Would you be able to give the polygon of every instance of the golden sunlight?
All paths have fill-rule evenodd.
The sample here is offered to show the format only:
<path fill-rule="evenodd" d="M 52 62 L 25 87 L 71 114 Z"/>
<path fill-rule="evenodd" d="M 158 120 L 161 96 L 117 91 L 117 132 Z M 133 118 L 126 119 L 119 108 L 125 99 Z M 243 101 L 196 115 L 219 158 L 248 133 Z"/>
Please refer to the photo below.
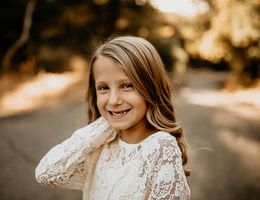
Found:
<path fill-rule="evenodd" d="M 226 110 L 237 114 L 244 117 L 251 119 L 256 119 L 256 118 L 260 119 L 260 88 L 259 87 L 255 88 L 251 88 L 243 90 L 232 92 L 227 91 L 223 90 L 216 91 L 203 89 L 196 89 L 184 88 L 182 91 L 182 95 L 189 103 L 206 106 L 211 107 L 220 107 Z"/>
<path fill-rule="evenodd" d="M 82 80 L 84 75 L 84 70 L 87 64 L 82 58 L 75 56 L 69 62 L 72 71 L 58 74 L 56 73 L 50 73 L 44 72 L 40 73 L 32 80 L 21 83 L 18 87 L 11 91 L 6 92 L 0 99 L 0 116 L 6 116 L 12 114 L 33 110 L 47 105 L 51 105 L 55 103 L 61 104 L 62 102 L 58 102 L 52 101 L 57 97 L 63 94 L 71 87 Z M 74 94 L 78 92 L 74 92 Z"/>
<path fill-rule="evenodd" d="M 163 12 L 174 13 L 186 17 L 193 17 L 197 15 L 198 14 L 206 12 L 209 8 L 209 6 L 206 2 L 202 1 L 184 0 L 151 0 L 150 2 L 152 6 L 153 6 Z"/>
<path fill-rule="evenodd" d="M 3 98 L 1 98 L 0 103 L 1 112 L 0 115 L 6 115 L 17 112 L 22 111 L 30 110 L 40 106 L 43 102 L 47 100 L 46 98 L 50 97 L 54 95 L 58 95 L 62 93 L 68 86 L 72 84 L 78 79 L 74 76 L 77 74 L 68 73 L 60 74 L 42 73 L 37 76 L 33 81 L 27 82 L 23 84 L 13 91 L 7 92 Z"/>

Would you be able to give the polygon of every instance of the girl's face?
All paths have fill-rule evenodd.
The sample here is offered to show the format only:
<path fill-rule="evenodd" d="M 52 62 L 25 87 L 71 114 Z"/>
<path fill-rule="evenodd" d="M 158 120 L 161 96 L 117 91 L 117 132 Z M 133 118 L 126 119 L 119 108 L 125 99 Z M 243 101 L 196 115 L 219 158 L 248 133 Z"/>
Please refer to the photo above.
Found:
<path fill-rule="evenodd" d="M 94 78 L 97 97 L 97 106 L 101 115 L 103 116 L 114 129 L 119 130 L 123 133 L 141 133 L 148 130 L 145 118 L 147 107 L 145 101 L 134 88 L 125 72 L 121 69 L 119 64 L 111 58 L 105 56 L 101 56 L 94 61 L 93 70 Z"/>

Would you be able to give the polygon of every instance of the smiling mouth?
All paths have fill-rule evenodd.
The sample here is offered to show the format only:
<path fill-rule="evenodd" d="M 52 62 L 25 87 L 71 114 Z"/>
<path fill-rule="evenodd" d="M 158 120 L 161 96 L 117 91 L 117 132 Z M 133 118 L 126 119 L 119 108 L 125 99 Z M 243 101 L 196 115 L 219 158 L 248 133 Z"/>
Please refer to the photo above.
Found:
<path fill-rule="evenodd" d="M 113 111 L 108 111 L 109 114 L 113 117 L 124 117 L 130 110 L 129 108 L 128 110 L 122 111 L 117 111 L 119 112 Z"/>

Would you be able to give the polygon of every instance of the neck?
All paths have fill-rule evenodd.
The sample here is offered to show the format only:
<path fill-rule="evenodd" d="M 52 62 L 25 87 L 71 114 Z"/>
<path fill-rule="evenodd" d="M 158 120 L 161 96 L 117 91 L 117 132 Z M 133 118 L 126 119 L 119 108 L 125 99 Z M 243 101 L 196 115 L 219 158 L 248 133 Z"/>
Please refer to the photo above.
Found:
<path fill-rule="evenodd" d="M 131 144 L 135 144 L 140 142 L 152 134 L 156 132 L 156 130 L 148 128 L 148 126 L 146 124 L 141 126 L 132 128 L 125 130 L 120 131 L 120 136 L 123 141 L 128 143 Z"/>

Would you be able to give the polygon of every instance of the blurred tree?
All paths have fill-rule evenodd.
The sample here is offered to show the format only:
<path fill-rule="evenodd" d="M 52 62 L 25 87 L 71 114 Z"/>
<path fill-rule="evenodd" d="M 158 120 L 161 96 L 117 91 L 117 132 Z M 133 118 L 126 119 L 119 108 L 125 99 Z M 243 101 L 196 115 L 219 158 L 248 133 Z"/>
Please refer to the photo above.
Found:
<path fill-rule="evenodd" d="M 8 69 L 35 73 L 41 69 L 58 72 L 68 68 L 69 59 L 74 55 L 89 55 L 95 47 L 97 41 L 101 41 L 112 35 L 128 34 L 141 36 L 149 39 L 158 49 L 169 71 L 174 64 L 178 60 L 178 56 L 175 56 L 171 48 L 179 44 L 179 35 L 175 29 L 174 26 L 165 21 L 160 12 L 154 8 L 145 0 L 92 0 L 88 1 L 82 0 L 43 0 L 37 2 L 35 9 L 29 40 L 28 41 L 29 32 L 29 26 L 23 33 L 22 40 L 15 44 L 15 51 L 12 51 L 12 56 L 7 56 L 8 59 L 2 59 L 3 64 L 1 68 L 6 70 Z M 9 12 L 4 12 L 1 16 L 6 17 L 10 11 L 18 13 L 17 20 L 12 23 L 8 23 L 8 21 L 2 21 L 4 28 L 4 35 L 0 38 L 3 43 L 3 47 L 7 49 L 11 42 L 17 39 L 18 25 L 23 24 L 19 19 L 25 14 L 21 11 L 24 7 L 20 6 L 26 4 L 26 0 L 11 0 L 9 3 L 3 2 L 4 6 L 0 9 L 9 9 Z M 15 16 L 10 16 L 9 20 L 13 20 Z M 2 58 L 5 52 L 0 52 Z M 13 55 L 12 63 L 10 60 Z"/>
<path fill-rule="evenodd" d="M 37 2 L 33 18 L 33 22 L 30 33 L 30 38 L 23 46 L 13 53 L 12 63 L 7 64 L 12 68 L 4 67 L 7 69 L 22 71 L 28 71 L 32 70 L 34 73 L 42 69 L 49 71 L 61 71 L 68 68 L 69 59 L 74 55 L 89 55 L 95 47 L 97 41 L 101 41 L 113 34 L 126 34 L 137 35 L 150 39 L 159 50 L 168 69 L 172 67 L 178 58 L 173 56 L 172 51 L 172 46 L 179 44 L 179 35 L 175 29 L 174 26 L 165 21 L 160 12 L 154 8 L 145 0 L 92 0 L 88 1 L 82 0 L 43 0 Z M 9 9 L 9 12 L 15 12 L 19 13 L 16 21 L 9 25 L 8 21 L 2 21 L 5 34 L 0 38 L 3 42 L 3 47 L 7 49 L 10 44 L 18 38 L 17 32 L 18 32 L 17 26 L 23 23 L 19 20 L 24 14 L 20 11 L 25 8 L 21 6 L 26 4 L 26 0 L 11 0 L 9 3 L 1 2 L 4 6 L 0 9 Z M 8 16 L 8 12 L 3 12 L 2 17 Z M 0 52 L 1 59 L 5 53 Z M 13 20 L 13 16 L 7 20 Z M 8 32 L 14 33 L 12 36 Z M 9 40 L 5 40 L 8 36 Z"/>
<path fill-rule="evenodd" d="M 2 64 L 0 67 L 1 71 L 8 69 L 36 73 L 42 69 L 49 71 L 62 71 L 68 68 L 69 59 L 75 55 L 89 56 L 98 41 L 101 41 L 113 34 L 125 34 L 138 35 L 146 38 L 153 43 L 161 55 L 169 72 L 174 67 L 173 71 L 182 74 L 186 71 L 188 61 L 199 60 L 200 63 L 206 63 L 222 69 L 228 65 L 241 82 L 246 83 L 258 78 L 260 74 L 259 60 L 260 54 L 259 30 L 260 26 L 260 0 L 196 0 L 208 2 L 209 10 L 193 18 L 184 18 L 171 13 L 162 13 L 149 4 L 150 0 L 73 0 L 43 0 L 37 2 L 33 16 L 31 29 L 26 26 L 22 27 L 26 8 L 27 2 L 35 2 L 31 0 L 12 0 L 1 2 L 0 13 L 0 20 L 2 31 L 0 36 L 1 44 L 0 55 Z M 2 59 L 13 42 L 15 47 L 8 59 Z M 24 38 L 15 43 L 19 37 Z M 28 38 L 30 29 L 30 38 Z"/>
<path fill-rule="evenodd" d="M 259 43 L 260 35 L 260 0 L 249 0 L 245 1 L 237 0 L 213 0 L 211 3 L 211 8 L 208 13 L 204 14 L 204 17 L 198 16 L 194 22 L 192 31 L 197 33 L 189 36 L 186 41 L 186 49 L 192 57 L 199 57 L 200 59 L 207 60 L 214 63 L 219 63 L 223 61 L 228 63 L 238 80 L 244 84 L 250 84 L 252 80 L 260 77 L 260 41 Z M 209 27 L 204 25 L 209 22 Z M 199 26 L 199 28 L 195 26 Z"/>
<path fill-rule="evenodd" d="M 2 63 L 2 67 L 3 73 L 5 73 L 9 71 L 11 66 L 11 61 L 13 57 L 16 52 L 22 45 L 28 41 L 29 37 L 30 28 L 31 28 L 32 17 L 36 1 L 37 0 L 29 0 L 27 3 L 25 11 L 25 15 L 23 23 L 23 29 L 21 34 L 19 38 L 7 51 L 3 59 Z"/>

